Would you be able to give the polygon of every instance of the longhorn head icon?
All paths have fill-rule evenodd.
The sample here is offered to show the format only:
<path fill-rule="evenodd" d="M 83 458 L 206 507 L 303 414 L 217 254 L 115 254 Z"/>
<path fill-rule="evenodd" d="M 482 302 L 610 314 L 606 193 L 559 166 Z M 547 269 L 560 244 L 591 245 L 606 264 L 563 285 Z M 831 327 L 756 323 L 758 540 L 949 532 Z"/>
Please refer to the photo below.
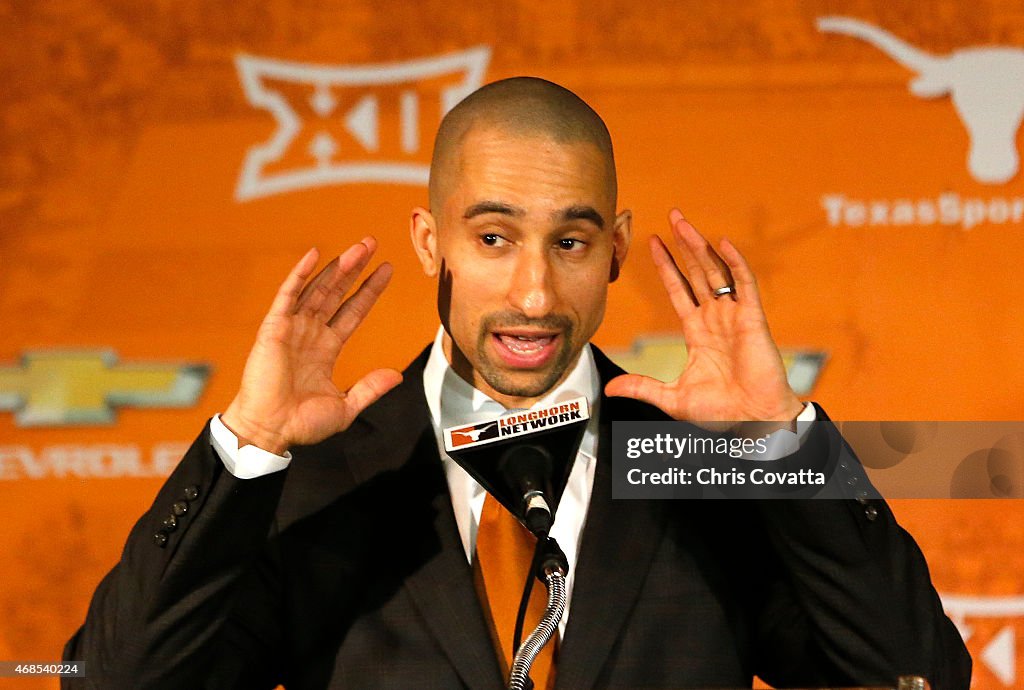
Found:
<path fill-rule="evenodd" d="M 975 179 L 984 183 L 995 184 L 1007 182 L 1018 173 L 1020 163 L 1016 143 L 1017 134 L 1024 116 L 1024 49 L 998 46 L 982 46 L 957 49 L 946 55 L 936 55 L 916 47 L 887 31 L 863 21 L 846 17 L 831 16 L 818 18 L 817 27 L 822 32 L 847 35 L 868 42 L 916 74 L 909 86 L 911 93 L 921 98 L 935 98 L 948 94 L 969 136 L 968 170 Z"/>

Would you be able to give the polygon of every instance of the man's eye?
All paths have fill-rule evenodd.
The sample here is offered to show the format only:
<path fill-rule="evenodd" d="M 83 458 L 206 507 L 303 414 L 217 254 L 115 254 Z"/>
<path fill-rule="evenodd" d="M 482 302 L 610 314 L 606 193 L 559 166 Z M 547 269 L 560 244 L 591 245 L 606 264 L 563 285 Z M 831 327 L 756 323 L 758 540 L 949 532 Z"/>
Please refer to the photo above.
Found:
<path fill-rule="evenodd" d="M 558 241 L 559 247 L 564 250 L 571 250 L 581 248 L 584 244 L 579 240 L 571 238 L 564 238 Z"/>
<path fill-rule="evenodd" d="M 500 246 L 503 242 L 503 238 L 499 235 L 492 233 L 489 233 L 481 235 L 481 242 L 486 246 L 494 247 L 495 246 Z"/>

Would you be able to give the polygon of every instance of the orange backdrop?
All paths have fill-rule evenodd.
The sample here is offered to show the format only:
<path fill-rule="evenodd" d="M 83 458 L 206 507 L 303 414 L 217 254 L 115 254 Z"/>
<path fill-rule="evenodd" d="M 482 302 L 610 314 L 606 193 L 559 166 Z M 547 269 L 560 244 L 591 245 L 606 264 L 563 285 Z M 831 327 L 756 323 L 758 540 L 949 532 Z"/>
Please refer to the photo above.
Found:
<path fill-rule="evenodd" d="M 0 2 L 0 484 L 0 659 L 52 660 L 83 618 L 92 589 L 117 558 L 126 533 L 207 416 L 225 407 L 234 392 L 252 335 L 281 277 L 310 244 L 332 254 L 372 232 L 396 270 L 392 286 L 344 354 L 339 382 L 378 365 L 401 367 L 431 338 L 436 326 L 432 284 L 420 273 L 407 239 L 408 210 L 427 201 L 423 175 L 440 111 L 464 90 L 501 77 L 532 73 L 568 85 L 603 114 L 615 139 L 623 205 L 634 210 L 637 238 L 596 341 L 632 368 L 661 371 L 682 365 L 676 323 L 645 249 L 647 234 L 665 231 L 667 209 L 676 204 L 708 235 L 726 235 L 744 250 L 759 276 L 774 334 L 787 354 L 795 384 L 840 420 L 1019 420 L 1024 337 L 1017 270 L 1024 257 L 1024 190 L 1015 160 L 1024 95 L 1024 10 L 1016 0 L 917 3 L 912 0 L 763 0 L 744 2 L 507 1 L 490 7 L 455 0 L 371 1 L 64 0 L 56 3 Z M 948 500 L 896 501 L 894 509 L 928 555 L 935 582 L 975 655 L 975 688 L 1024 686 L 1016 665 L 1024 660 L 1024 507 L 1018 501 Z M 880 30 L 912 52 L 882 48 Z M 55 681 L 1 681 L 21 687 L 55 687 Z"/>

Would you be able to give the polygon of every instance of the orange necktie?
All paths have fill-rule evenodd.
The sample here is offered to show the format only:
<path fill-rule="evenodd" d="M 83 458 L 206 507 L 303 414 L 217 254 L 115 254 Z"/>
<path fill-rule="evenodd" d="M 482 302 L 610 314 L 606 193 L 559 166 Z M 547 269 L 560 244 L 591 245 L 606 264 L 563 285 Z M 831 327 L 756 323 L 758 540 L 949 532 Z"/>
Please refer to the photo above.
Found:
<path fill-rule="evenodd" d="M 526 576 L 532 562 L 536 539 L 514 516 L 488 493 L 484 504 L 477 535 L 476 556 L 480 569 L 486 600 L 495 630 L 506 677 L 512 663 L 512 646 L 515 624 Z M 556 639 L 547 643 L 533 662 L 530 675 L 537 690 L 545 690 L 553 685 L 554 673 L 553 651 Z M 523 628 L 522 640 L 526 639 L 542 617 L 547 601 L 546 588 L 535 580 Z"/>

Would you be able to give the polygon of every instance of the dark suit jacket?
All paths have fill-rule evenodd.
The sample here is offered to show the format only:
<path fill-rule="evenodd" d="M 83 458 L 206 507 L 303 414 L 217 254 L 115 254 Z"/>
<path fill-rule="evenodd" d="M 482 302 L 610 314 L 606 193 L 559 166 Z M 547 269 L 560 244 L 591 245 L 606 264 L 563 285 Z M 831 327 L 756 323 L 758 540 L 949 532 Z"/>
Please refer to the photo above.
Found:
<path fill-rule="evenodd" d="M 204 430 L 131 533 L 120 561 L 98 586 L 84 625 L 67 644 L 64 658 L 86 660 L 88 679 L 65 679 L 64 687 L 117 688 L 323 688 L 498 688 L 504 685 L 457 529 L 423 391 L 424 352 L 407 370 L 402 384 L 362 414 L 350 429 L 313 447 L 296 448 L 290 469 L 256 479 L 238 480 L 225 471 Z M 754 673 L 779 686 L 894 684 L 898 674 L 924 674 L 939 688 L 968 688 L 971 664 L 959 635 L 943 613 L 921 553 L 882 501 L 830 500 L 745 501 L 612 501 L 610 420 L 665 419 L 657 409 L 630 400 L 602 398 L 595 483 L 576 569 L 571 614 L 558 657 L 557 688 L 660 688 L 749 686 Z M 621 372 L 601 354 L 596 354 L 602 382 Z M 176 504 L 180 515 L 173 531 L 162 525 Z"/>

